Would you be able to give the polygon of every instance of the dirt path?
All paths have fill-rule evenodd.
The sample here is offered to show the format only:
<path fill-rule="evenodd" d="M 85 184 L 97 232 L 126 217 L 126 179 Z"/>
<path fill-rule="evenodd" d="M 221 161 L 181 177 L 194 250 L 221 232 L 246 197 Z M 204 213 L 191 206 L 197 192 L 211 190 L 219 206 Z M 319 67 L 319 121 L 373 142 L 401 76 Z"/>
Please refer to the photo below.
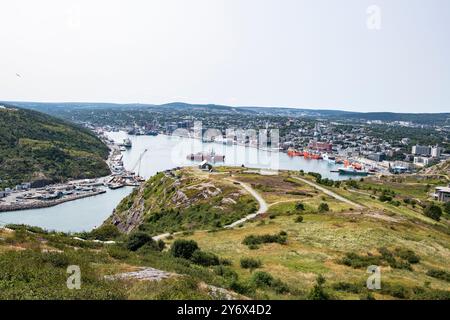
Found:
<path fill-rule="evenodd" d="M 230 179 L 225 179 L 234 183 L 237 183 L 257 200 L 259 204 L 259 208 L 257 212 L 253 214 L 247 216 L 231 224 L 224 227 L 225 228 L 233 228 L 241 224 L 258 216 L 259 215 L 266 213 L 269 207 L 267 203 L 259 193 L 250 186 L 248 184 L 242 183 L 242 182 Z"/>
<path fill-rule="evenodd" d="M 292 178 L 300 181 L 307 184 L 324 193 L 338 200 L 346 203 L 360 210 L 364 209 L 365 208 L 361 205 L 343 197 L 319 185 L 303 178 L 292 176 Z"/>

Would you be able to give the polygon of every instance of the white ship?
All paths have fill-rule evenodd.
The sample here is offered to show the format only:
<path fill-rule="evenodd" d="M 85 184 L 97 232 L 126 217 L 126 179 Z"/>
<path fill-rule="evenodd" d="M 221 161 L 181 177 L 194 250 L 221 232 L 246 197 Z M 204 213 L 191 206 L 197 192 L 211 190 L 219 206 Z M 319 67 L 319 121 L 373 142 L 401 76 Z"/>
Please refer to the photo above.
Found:
<path fill-rule="evenodd" d="M 336 162 L 336 157 L 328 154 L 326 153 L 322 155 L 323 160 L 325 160 L 332 164 L 335 164 Z"/>

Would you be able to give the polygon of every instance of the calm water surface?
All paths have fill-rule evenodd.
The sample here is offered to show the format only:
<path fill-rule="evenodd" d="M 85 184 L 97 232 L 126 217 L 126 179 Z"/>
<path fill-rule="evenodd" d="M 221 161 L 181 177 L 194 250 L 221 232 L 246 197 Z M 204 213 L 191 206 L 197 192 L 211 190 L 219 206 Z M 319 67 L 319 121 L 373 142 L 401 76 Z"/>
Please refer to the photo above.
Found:
<path fill-rule="evenodd" d="M 321 173 L 323 177 L 339 180 L 345 178 L 336 173 L 331 173 L 330 170 L 336 169 L 336 165 L 332 165 L 325 161 L 315 160 L 306 160 L 300 156 L 292 158 L 283 153 L 265 151 L 250 147 L 212 143 L 203 143 L 198 140 L 162 135 L 157 136 L 129 136 L 134 146 L 124 153 L 123 161 L 126 169 L 139 172 L 141 176 L 148 178 L 159 172 L 179 166 L 195 165 L 194 162 L 186 160 L 186 155 L 191 153 L 216 151 L 216 153 L 225 155 L 225 165 L 234 165 L 239 166 L 243 164 L 248 167 L 261 168 L 311 171 Z M 109 216 L 120 201 L 131 192 L 132 188 L 127 187 L 122 189 L 110 190 L 105 194 L 65 203 L 55 207 L 4 213 L 0 213 L 0 225 L 11 223 L 32 225 L 47 229 L 68 232 L 88 231 L 100 225 Z M 125 132 L 112 132 L 107 135 L 119 143 L 128 136 Z M 143 154 L 142 160 L 139 167 L 138 159 Z"/>

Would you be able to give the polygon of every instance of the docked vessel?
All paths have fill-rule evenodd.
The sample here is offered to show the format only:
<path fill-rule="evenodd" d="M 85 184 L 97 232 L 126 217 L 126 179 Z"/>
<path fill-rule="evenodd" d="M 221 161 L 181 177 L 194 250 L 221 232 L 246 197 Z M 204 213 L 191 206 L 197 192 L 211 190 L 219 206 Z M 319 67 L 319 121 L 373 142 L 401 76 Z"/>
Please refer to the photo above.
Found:
<path fill-rule="evenodd" d="M 293 157 L 299 156 L 303 156 L 303 152 L 297 150 L 292 148 L 289 148 L 288 151 L 288 156 Z"/>
<path fill-rule="evenodd" d="M 364 170 L 358 170 L 353 167 L 346 167 L 342 168 L 338 168 L 339 174 L 346 175 L 364 176 L 366 176 L 370 173 Z"/>
<path fill-rule="evenodd" d="M 224 155 L 216 154 L 213 149 L 210 153 L 205 153 L 199 152 L 195 154 L 190 154 L 186 157 L 188 160 L 201 162 L 207 160 L 205 161 L 216 162 L 224 162 L 225 158 L 225 156 Z"/>
<path fill-rule="evenodd" d="M 322 159 L 322 156 L 320 154 L 312 152 L 304 151 L 303 154 L 304 158 L 307 159 L 311 159 L 318 160 Z"/>
<path fill-rule="evenodd" d="M 335 164 L 336 162 L 336 157 L 332 156 L 327 153 L 326 153 L 322 155 L 323 160 L 327 161 L 332 164 Z"/>
<path fill-rule="evenodd" d="M 130 148 L 132 147 L 132 143 L 130 139 L 128 138 L 127 138 L 123 140 L 123 142 L 122 146 L 126 148 Z"/>

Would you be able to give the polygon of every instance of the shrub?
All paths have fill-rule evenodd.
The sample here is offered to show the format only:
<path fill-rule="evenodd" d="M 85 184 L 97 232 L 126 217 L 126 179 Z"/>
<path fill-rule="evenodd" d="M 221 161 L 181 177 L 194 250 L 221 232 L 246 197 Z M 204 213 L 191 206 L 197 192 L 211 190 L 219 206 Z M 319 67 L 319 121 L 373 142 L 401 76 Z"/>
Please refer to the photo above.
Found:
<path fill-rule="evenodd" d="M 258 287 L 269 287 L 272 285 L 274 280 L 273 276 L 266 272 L 260 271 L 256 272 L 255 272 L 252 277 L 252 282 Z"/>
<path fill-rule="evenodd" d="M 303 203 L 299 202 L 297 202 L 295 206 L 295 209 L 298 211 L 304 211 L 305 209 L 305 207 Z"/>
<path fill-rule="evenodd" d="M 410 294 L 408 290 L 400 284 L 396 284 L 384 283 L 381 290 L 382 293 L 390 295 L 396 298 L 403 299 L 408 298 Z"/>
<path fill-rule="evenodd" d="M 249 235 L 245 237 L 242 243 L 250 247 L 251 246 L 256 246 L 261 244 L 270 243 L 274 243 L 285 244 L 287 241 L 287 236 L 286 232 L 283 231 L 278 234 L 272 235 L 268 234 L 264 235 Z"/>
<path fill-rule="evenodd" d="M 323 286 L 325 283 L 325 278 L 321 275 L 319 275 L 316 280 L 316 283 L 311 291 L 309 292 L 308 297 L 311 300 L 329 300 L 330 298 L 329 294 L 324 290 Z"/>
<path fill-rule="evenodd" d="M 289 287 L 279 279 L 275 279 L 272 275 L 266 272 L 260 271 L 254 273 L 252 277 L 251 281 L 255 286 L 259 288 L 263 287 L 267 287 L 271 288 L 277 292 L 277 293 L 281 294 L 289 292 Z"/>
<path fill-rule="evenodd" d="M 144 232 L 139 231 L 134 233 L 129 236 L 126 242 L 126 246 L 128 250 L 133 251 L 135 251 L 147 244 L 155 242 L 151 236 Z"/>
<path fill-rule="evenodd" d="M 397 248 L 396 251 L 395 250 L 397 256 L 407 261 L 412 264 L 415 264 L 420 262 L 420 260 L 419 256 L 416 255 L 414 251 L 400 248 Z"/>
<path fill-rule="evenodd" d="M 119 230 L 116 226 L 109 224 L 107 224 L 95 229 L 90 233 L 90 237 L 103 241 L 113 240 L 114 239 L 121 235 L 120 231 Z"/>
<path fill-rule="evenodd" d="M 438 206 L 434 204 L 430 204 L 425 207 L 423 211 L 425 215 L 425 216 L 429 217 L 434 220 L 439 221 L 441 221 L 440 220 L 442 213 L 442 209 Z"/>
<path fill-rule="evenodd" d="M 230 283 L 229 288 L 235 292 L 236 292 L 243 295 L 250 295 L 254 293 L 254 289 L 252 287 L 245 283 L 235 280 Z"/>
<path fill-rule="evenodd" d="M 238 279 L 238 275 L 236 272 L 229 268 L 222 265 L 220 265 L 214 267 L 214 273 L 217 275 L 229 280 L 233 281 L 237 281 Z"/>
<path fill-rule="evenodd" d="M 192 255 L 191 260 L 193 262 L 196 264 L 204 266 L 212 266 L 219 265 L 219 257 L 216 255 L 212 253 L 206 252 L 200 250 L 196 250 Z"/>
<path fill-rule="evenodd" d="M 110 256 L 115 259 L 122 260 L 124 260 L 128 258 L 130 254 L 129 251 L 122 247 L 115 245 L 112 246 L 108 246 L 107 251 Z"/>
<path fill-rule="evenodd" d="M 68 256 L 66 254 L 57 252 L 48 252 L 42 254 L 42 260 L 49 263 L 55 267 L 60 268 L 62 268 L 67 267 L 70 263 Z"/>
<path fill-rule="evenodd" d="M 296 223 L 300 223 L 303 222 L 304 219 L 303 216 L 300 216 L 296 217 L 295 221 Z"/>
<path fill-rule="evenodd" d="M 432 269 L 428 271 L 427 272 L 426 274 L 431 277 L 450 282 L 450 272 L 444 270 Z"/>
<path fill-rule="evenodd" d="M 371 265 L 379 265 L 381 264 L 381 260 L 379 256 L 361 256 L 357 254 L 352 252 L 353 253 L 346 253 L 345 257 L 339 262 L 343 264 L 355 268 L 365 268 Z"/>
<path fill-rule="evenodd" d="M 329 210 L 329 205 L 325 202 L 323 202 L 319 205 L 318 210 L 320 212 L 328 212 Z"/>
<path fill-rule="evenodd" d="M 189 240 L 177 239 L 179 240 L 175 240 L 170 249 L 170 253 L 175 257 L 178 257 L 190 260 L 195 251 L 199 250 L 198 244 L 194 241 L 193 240 Z"/>
<path fill-rule="evenodd" d="M 450 214 L 450 202 L 446 202 L 444 205 L 444 212 L 448 214 Z"/>
<path fill-rule="evenodd" d="M 392 196 L 390 196 L 386 194 L 383 193 L 383 194 L 379 196 L 379 201 L 384 202 L 388 202 L 392 201 Z"/>
<path fill-rule="evenodd" d="M 337 291 L 341 291 L 353 293 L 360 293 L 363 288 L 363 286 L 357 284 L 345 282 L 338 282 L 334 284 L 333 283 L 332 288 Z"/>
<path fill-rule="evenodd" d="M 253 269 L 260 268 L 262 265 L 261 261 L 256 259 L 250 258 L 241 258 L 240 263 L 241 268 L 245 269 L 249 269 L 252 271 Z"/>

